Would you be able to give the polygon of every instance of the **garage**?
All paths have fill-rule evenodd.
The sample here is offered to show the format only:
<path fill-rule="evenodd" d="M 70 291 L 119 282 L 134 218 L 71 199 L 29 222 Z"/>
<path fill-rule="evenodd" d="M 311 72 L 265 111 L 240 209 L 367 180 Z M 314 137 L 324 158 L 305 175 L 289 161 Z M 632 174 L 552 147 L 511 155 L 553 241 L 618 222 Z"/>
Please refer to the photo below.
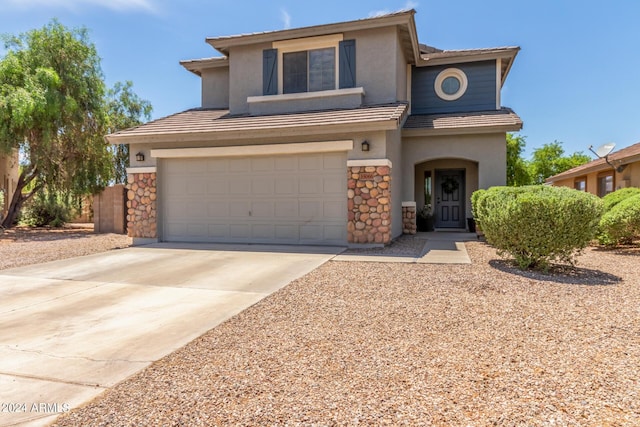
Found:
<path fill-rule="evenodd" d="M 220 154 L 216 156 L 187 157 L 191 154 L 182 150 L 179 157 L 170 158 L 169 150 L 158 150 L 159 162 L 159 190 L 161 197 L 161 240 L 173 242 L 202 242 L 325 245 L 345 245 L 347 240 L 346 151 L 319 152 L 288 154 L 266 154 L 269 150 L 256 150 L 259 155 L 244 155 L 244 150 L 211 151 L 198 154 Z"/>

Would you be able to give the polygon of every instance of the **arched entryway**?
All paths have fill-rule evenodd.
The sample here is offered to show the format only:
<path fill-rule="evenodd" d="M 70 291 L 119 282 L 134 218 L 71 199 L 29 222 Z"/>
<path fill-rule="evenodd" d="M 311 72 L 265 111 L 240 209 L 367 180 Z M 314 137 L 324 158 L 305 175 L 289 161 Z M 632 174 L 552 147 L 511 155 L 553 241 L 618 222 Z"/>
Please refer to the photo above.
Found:
<path fill-rule="evenodd" d="M 435 159 L 424 161 L 415 165 L 415 199 L 417 203 L 417 209 L 420 215 L 431 214 L 431 220 L 436 229 L 465 229 L 467 225 L 467 218 L 471 218 L 471 205 L 470 200 L 472 192 L 478 189 L 478 162 L 461 159 L 446 158 L 444 159 Z"/>

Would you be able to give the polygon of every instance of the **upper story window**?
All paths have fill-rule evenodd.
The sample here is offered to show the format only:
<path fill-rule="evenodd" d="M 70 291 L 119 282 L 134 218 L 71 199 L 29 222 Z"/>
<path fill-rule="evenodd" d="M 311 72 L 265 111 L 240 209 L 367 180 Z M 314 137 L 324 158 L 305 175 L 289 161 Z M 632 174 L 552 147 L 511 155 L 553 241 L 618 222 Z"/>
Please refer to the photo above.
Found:
<path fill-rule="evenodd" d="M 263 56 L 263 95 L 291 94 L 296 93 L 313 92 L 355 87 L 355 40 L 343 40 L 342 34 L 322 36 L 274 42 L 271 49 L 265 49 Z"/>
<path fill-rule="evenodd" d="M 336 89 L 336 79 L 335 48 L 316 49 L 307 51 L 283 53 L 283 94 L 330 90 Z"/>

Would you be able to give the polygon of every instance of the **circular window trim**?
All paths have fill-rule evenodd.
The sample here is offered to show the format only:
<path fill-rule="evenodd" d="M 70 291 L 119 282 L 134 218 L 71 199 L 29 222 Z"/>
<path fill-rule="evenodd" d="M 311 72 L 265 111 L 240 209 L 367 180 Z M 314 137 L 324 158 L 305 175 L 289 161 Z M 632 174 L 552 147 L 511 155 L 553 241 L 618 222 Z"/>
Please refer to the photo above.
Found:
<path fill-rule="evenodd" d="M 468 86 L 468 82 L 466 74 L 461 70 L 457 68 L 447 68 L 439 73 L 436 78 L 434 86 L 435 91 L 438 97 L 446 101 L 453 101 L 458 99 L 463 96 L 466 91 Z M 443 91 L 442 86 L 445 79 L 450 77 L 454 77 L 460 82 L 460 86 L 457 92 L 453 94 L 448 94 Z"/>

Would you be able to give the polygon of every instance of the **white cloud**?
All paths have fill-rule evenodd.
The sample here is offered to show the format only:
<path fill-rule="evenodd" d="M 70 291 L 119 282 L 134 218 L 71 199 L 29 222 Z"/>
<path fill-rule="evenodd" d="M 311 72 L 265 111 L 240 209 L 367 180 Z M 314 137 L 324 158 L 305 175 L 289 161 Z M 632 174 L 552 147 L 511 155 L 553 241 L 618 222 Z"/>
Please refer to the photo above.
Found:
<path fill-rule="evenodd" d="M 157 0 L 8 0 L 9 5 L 22 9 L 30 9 L 34 7 L 41 7 L 56 8 L 60 7 L 72 10 L 76 10 L 84 6 L 95 6 L 107 8 L 116 11 L 129 11 L 136 10 L 154 13 L 158 11 Z"/>
<path fill-rule="evenodd" d="M 290 29 L 291 27 L 291 17 L 289 13 L 284 9 L 282 9 L 281 12 L 281 14 L 284 26 L 284 29 Z"/>
<path fill-rule="evenodd" d="M 398 10 L 394 11 L 387 9 L 383 9 L 385 10 L 379 10 L 370 12 L 369 15 L 370 18 L 375 17 L 377 17 L 389 14 L 395 12 L 399 11 Z M 409 0 L 407 0 L 407 1 L 404 6 L 400 10 L 400 11 L 404 11 L 408 10 L 415 9 L 419 6 L 419 3 L 415 1 Z"/>

